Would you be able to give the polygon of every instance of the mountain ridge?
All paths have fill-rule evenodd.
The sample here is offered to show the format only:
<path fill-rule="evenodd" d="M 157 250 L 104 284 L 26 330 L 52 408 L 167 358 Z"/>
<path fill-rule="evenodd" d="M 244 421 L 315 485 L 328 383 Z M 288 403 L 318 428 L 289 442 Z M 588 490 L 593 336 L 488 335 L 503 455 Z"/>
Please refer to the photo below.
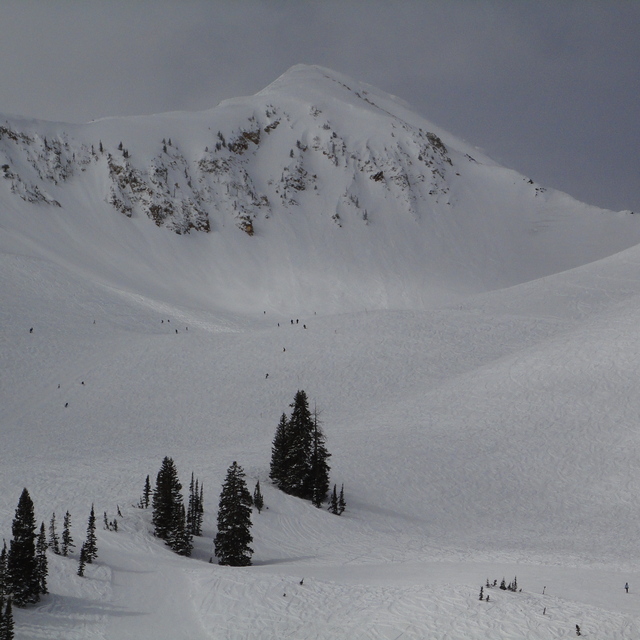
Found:
<path fill-rule="evenodd" d="M 400 99 L 319 66 L 296 65 L 254 96 L 227 100 L 208 111 L 104 119 L 80 126 L 24 120 L 0 124 L 0 200 L 5 211 L 3 226 L 41 245 L 49 243 L 31 227 L 41 223 L 41 211 L 58 209 L 58 223 L 80 235 L 79 224 L 94 228 L 83 240 L 103 255 L 120 249 L 102 243 L 108 237 L 136 252 L 140 234 L 160 252 L 164 244 L 144 220 L 184 236 L 205 231 L 210 237 L 208 250 L 200 241 L 188 243 L 190 256 L 173 254 L 166 264 L 156 258 L 145 257 L 149 270 L 192 271 L 195 283 L 183 278 L 176 285 L 193 289 L 205 305 L 210 297 L 225 298 L 233 307 L 231 288 L 244 292 L 240 308 L 278 307 L 311 309 L 327 298 L 335 309 L 425 307 L 467 294 L 511 285 L 555 273 L 616 252 L 640 242 L 640 228 L 631 217 L 586 206 L 500 166 L 414 113 Z M 118 223 L 120 230 L 112 229 L 114 212 L 135 223 L 136 230 Z M 310 295 L 305 289 L 304 280 L 324 281 L 321 291 Z M 72 256 L 66 247 L 64 259 L 88 268 L 85 256 Z"/>

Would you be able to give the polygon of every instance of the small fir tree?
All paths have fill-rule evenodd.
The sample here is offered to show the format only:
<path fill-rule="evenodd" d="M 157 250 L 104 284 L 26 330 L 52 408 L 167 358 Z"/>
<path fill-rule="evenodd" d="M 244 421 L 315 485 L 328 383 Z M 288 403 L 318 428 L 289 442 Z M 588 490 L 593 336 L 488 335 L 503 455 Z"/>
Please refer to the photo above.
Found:
<path fill-rule="evenodd" d="M 48 568 L 48 562 L 46 553 L 48 546 L 46 535 L 46 531 L 44 522 L 42 522 L 36 544 L 36 558 L 37 570 L 40 594 L 47 594 L 48 592 L 47 586 Z"/>
<path fill-rule="evenodd" d="M 66 557 L 71 549 L 75 547 L 73 539 L 70 532 L 71 520 L 69 511 L 66 511 L 63 522 L 63 527 L 62 540 L 61 551 L 63 556 Z"/>
<path fill-rule="evenodd" d="M 338 515 L 339 511 L 337 489 L 335 483 L 334 485 L 332 493 L 329 504 L 328 510 L 333 514 Z"/>
<path fill-rule="evenodd" d="M 272 453 L 269 476 L 276 486 L 286 492 L 286 475 L 289 439 L 288 422 L 286 415 L 283 413 L 277 427 L 272 446 Z"/>
<path fill-rule="evenodd" d="M 97 550 L 97 540 L 95 531 L 96 529 L 96 520 L 94 510 L 94 506 L 92 503 L 91 511 L 88 519 L 87 532 L 87 536 L 84 545 L 83 544 L 84 550 L 85 560 L 87 564 L 91 564 L 98 557 Z"/>
<path fill-rule="evenodd" d="M 344 485 L 342 484 L 338 499 L 338 510 L 337 514 L 340 515 L 344 512 L 346 508 L 346 504 L 344 496 Z"/>
<path fill-rule="evenodd" d="M 0 624 L 0 638 L 3 640 L 14 640 L 14 623 L 12 607 L 12 600 L 8 599 Z"/>
<path fill-rule="evenodd" d="M 202 528 L 204 513 L 203 490 L 203 486 L 204 485 L 200 484 L 198 492 L 198 482 L 196 479 L 196 492 L 198 495 L 197 509 L 196 516 L 196 530 L 193 534 L 198 536 L 202 535 Z"/>
<path fill-rule="evenodd" d="M 143 491 L 142 504 L 145 509 L 149 507 L 151 494 L 152 493 L 149 474 L 148 476 L 147 474 Z"/>
<path fill-rule="evenodd" d="M 50 522 L 49 527 L 49 537 L 48 546 L 56 555 L 60 555 L 60 540 L 56 528 L 56 519 L 55 512 L 53 512 Z"/>
<path fill-rule="evenodd" d="M 165 457 L 156 478 L 156 485 L 153 495 L 153 507 L 152 520 L 154 527 L 154 534 L 167 542 L 172 536 L 174 531 L 181 526 L 181 506 L 183 502 L 181 491 L 182 487 L 179 481 L 175 464 L 171 458 Z"/>
<path fill-rule="evenodd" d="M 35 544 L 36 532 L 33 503 L 26 488 L 21 494 L 12 525 L 12 537 L 7 558 L 7 572 L 10 591 L 13 595 L 13 602 L 20 607 L 39 601 L 40 591 L 37 569 Z"/>
<path fill-rule="evenodd" d="M 181 504 L 179 508 L 180 512 L 167 544 L 173 551 L 180 555 L 189 557 L 193 548 L 192 535 L 187 526 L 184 505 Z"/>
<path fill-rule="evenodd" d="M 84 542 L 81 546 L 79 557 L 79 561 L 77 573 L 78 576 L 83 577 L 87 561 L 86 558 L 85 546 Z"/>
<path fill-rule="evenodd" d="M 312 502 L 316 507 L 320 508 L 326 497 L 329 490 L 329 474 L 330 468 L 327 462 L 330 455 L 327 451 L 325 444 L 325 439 L 319 424 L 317 411 L 314 410 L 313 419 L 313 447 L 311 463 Z"/>
<path fill-rule="evenodd" d="M 3 597 L 7 595 L 9 591 L 8 587 L 7 564 L 7 552 L 6 541 L 3 540 L 3 547 L 0 553 L 0 597 Z"/>
<path fill-rule="evenodd" d="M 250 566 L 253 550 L 249 545 L 253 540 L 250 531 L 252 525 L 251 520 L 251 504 L 252 500 L 244 479 L 245 475 L 243 469 L 234 461 L 227 471 L 227 476 L 220 495 L 218 518 L 218 531 L 214 541 L 215 553 L 221 565 L 240 566 Z"/>
<path fill-rule="evenodd" d="M 194 477 L 193 471 L 192 473 L 189 489 L 189 496 L 186 520 L 187 530 L 191 536 L 200 536 L 201 534 L 203 508 L 201 502 L 201 493 L 198 479 Z"/>
<path fill-rule="evenodd" d="M 257 510 L 258 510 L 259 515 L 264 507 L 264 500 L 260 488 L 260 483 L 258 479 L 255 487 L 253 495 L 253 503 Z"/>

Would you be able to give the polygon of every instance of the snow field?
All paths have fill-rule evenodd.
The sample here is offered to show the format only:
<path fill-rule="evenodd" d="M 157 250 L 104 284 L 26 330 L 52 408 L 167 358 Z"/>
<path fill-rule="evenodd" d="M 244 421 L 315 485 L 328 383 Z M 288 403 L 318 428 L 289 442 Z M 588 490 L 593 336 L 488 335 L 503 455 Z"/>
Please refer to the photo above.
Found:
<path fill-rule="evenodd" d="M 640 472 L 639 387 L 640 231 L 633 216 L 596 210 L 534 185 L 425 122 L 397 100 L 320 68 L 297 67 L 256 97 L 225 103 L 213 112 L 105 120 L 68 130 L 81 141 L 129 146 L 141 166 L 155 158 L 162 137 L 172 135 L 189 161 L 201 158 L 203 134 L 214 141 L 217 126 L 234 131 L 279 96 L 290 126 L 285 137 L 266 140 L 266 151 L 242 165 L 265 190 L 271 176 L 270 154 L 288 157 L 297 137 L 307 144 L 308 116 L 318 106 L 350 150 L 318 180 L 322 189 L 306 188 L 292 208 L 276 206 L 270 219 L 258 219 L 253 238 L 238 229 L 227 199 L 216 203 L 213 233 L 177 236 L 141 217 L 126 218 L 104 202 L 109 188 L 104 162 L 47 189 L 62 207 L 24 204 L 0 181 L 0 534 L 7 538 L 21 488 L 28 487 L 40 522 L 70 510 L 74 540 L 80 546 L 92 502 L 99 522 L 122 508 L 119 533 L 98 530 L 99 558 L 82 579 L 76 576 L 77 558 L 50 557 L 50 592 L 37 607 L 16 613 L 18 640 L 92 638 L 109 640 L 278 638 L 462 639 L 574 637 L 577 623 L 585 638 L 638 638 Z M 267 481 L 271 444 L 280 415 L 287 411 L 297 389 L 304 389 L 319 410 L 331 454 L 331 481 L 344 486 L 348 510 L 339 518 L 276 491 Z M 205 526 L 191 559 L 176 557 L 150 535 L 149 513 L 136 509 L 147 473 L 153 479 L 164 456 L 174 457 L 185 494 L 191 470 L 204 486 Z M 234 459 L 245 468 L 250 491 L 260 479 L 267 509 L 254 517 L 254 567 L 237 570 L 210 564 L 218 498 L 225 471 Z M 399 188 L 414 139 L 399 145 L 373 135 L 378 129 L 395 138 L 415 126 L 441 134 L 452 158 L 439 200 Z M 345 175 L 345 163 L 383 154 L 389 145 L 389 190 L 364 194 L 370 177 Z M 477 599 L 484 580 L 516 577 L 523 591 L 512 595 L 492 588 L 490 604 Z M 10 165 L 37 182 L 38 168 L 17 155 Z M 62 124 L 17 122 L 57 137 Z M 359 193 L 372 224 L 348 203 Z M 320 156 L 307 165 L 319 174 L 327 160 Z"/>
<path fill-rule="evenodd" d="M 6 254 L 3 258 L 3 320 L 2 414 L 3 450 L 1 512 L 6 537 L 21 487 L 29 487 L 39 520 L 71 510 L 75 542 L 82 541 L 91 502 L 113 517 L 118 504 L 125 512 L 120 533 L 98 531 L 100 558 L 83 580 L 75 576 L 76 559 L 51 558 L 50 596 L 36 609 L 17 613 L 19 638 L 160 638 L 182 632 L 184 638 L 265 637 L 354 638 L 558 638 L 571 636 L 579 623 L 585 637 L 632 638 L 638 631 L 633 587 L 639 577 L 634 530 L 637 519 L 637 444 L 632 420 L 639 408 L 633 394 L 638 359 L 634 320 L 638 303 L 631 251 L 600 264 L 513 289 L 429 312 L 368 312 L 288 318 L 268 312 L 251 317 L 182 308 L 81 279 L 51 264 Z M 332 481 L 345 484 L 348 510 L 341 519 L 273 490 L 267 482 L 270 445 L 280 413 L 287 410 L 296 388 L 305 388 L 321 410 L 332 458 Z M 205 486 L 205 534 L 191 560 L 176 557 L 149 536 L 148 514 L 134 510 L 147 472 L 154 478 L 163 455 L 173 455 L 185 487 L 192 469 Z M 235 458 L 246 468 L 250 490 L 260 478 L 268 510 L 254 517 L 254 567 L 243 571 L 209 565 L 218 494 L 226 467 Z M 517 574 L 523 594 L 492 591 L 489 605 L 476 601 L 481 584 Z M 588 287 L 595 273 L 606 274 L 607 287 Z M 633 585 L 629 596 L 621 589 L 627 579 Z"/>

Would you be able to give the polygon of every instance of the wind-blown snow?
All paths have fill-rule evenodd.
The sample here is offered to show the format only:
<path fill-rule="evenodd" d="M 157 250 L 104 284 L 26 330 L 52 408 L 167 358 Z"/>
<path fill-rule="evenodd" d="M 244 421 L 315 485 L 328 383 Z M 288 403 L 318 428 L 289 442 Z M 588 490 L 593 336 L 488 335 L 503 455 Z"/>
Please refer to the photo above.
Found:
<path fill-rule="evenodd" d="M 291 137 L 256 153 L 248 164 L 253 181 L 268 184 L 268 154 L 282 154 L 309 126 L 309 104 L 322 111 L 350 150 L 380 144 L 373 131 L 394 121 L 437 134 L 452 158 L 436 205 L 417 189 L 412 207 L 383 211 L 400 196 L 382 192 L 378 211 L 368 186 L 358 190 L 360 206 L 371 212 L 368 224 L 355 209 L 334 223 L 335 197 L 353 176 L 347 165 L 318 174 L 318 197 L 305 188 L 297 206 L 274 205 L 268 217 L 256 215 L 254 237 L 238 229 L 232 211 L 211 209 L 212 231 L 177 235 L 154 225 L 140 210 L 130 219 L 104 201 L 109 183 L 99 161 L 57 185 L 32 176 L 62 206 L 25 202 L 0 179 L 0 429 L 2 445 L 0 531 L 7 538 L 20 491 L 29 488 L 39 521 L 71 511 L 76 544 L 81 544 L 92 502 L 97 513 L 123 511 L 119 533 L 99 531 L 99 559 L 82 579 L 75 575 L 77 558 L 50 557 L 50 591 L 38 607 L 16 612 L 18 638 L 557 638 L 573 636 L 578 623 L 587 638 L 632 638 L 638 636 L 640 458 L 637 319 L 640 308 L 640 251 L 635 217 L 596 210 L 528 182 L 423 121 L 398 100 L 321 68 L 297 67 L 255 97 L 224 103 L 211 112 L 101 121 L 77 129 L 49 123 L 23 123 L 50 136 L 63 129 L 76 139 L 115 146 L 122 136 L 140 167 L 153 157 L 151 145 L 168 136 L 186 158 L 195 158 L 208 123 L 273 104 L 291 115 Z M 277 423 L 298 389 L 304 389 L 321 412 L 335 484 L 344 484 L 348 510 L 340 518 L 276 491 L 268 482 L 269 451 Z M 192 470 L 205 485 L 205 530 L 190 560 L 175 556 L 150 534 L 150 513 L 135 509 L 147 474 L 154 478 L 163 456 L 173 456 L 185 488 Z M 254 567 L 237 570 L 210 564 L 218 496 L 227 466 L 235 459 L 245 468 L 251 489 L 259 478 L 268 510 L 254 516 Z M 477 600 L 481 584 L 517 576 L 521 594 L 489 589 L 490 603 Z M 14 174 L 32 171 L 15 155 Z M 328 214 L 314 198 L 333 206 Z"/>

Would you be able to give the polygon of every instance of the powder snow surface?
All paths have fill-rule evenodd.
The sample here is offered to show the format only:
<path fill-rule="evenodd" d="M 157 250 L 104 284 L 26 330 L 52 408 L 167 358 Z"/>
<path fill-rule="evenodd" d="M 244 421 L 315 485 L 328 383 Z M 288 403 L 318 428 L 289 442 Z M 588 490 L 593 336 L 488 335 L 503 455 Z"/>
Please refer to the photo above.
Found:
<path fill-rule="evenodd" d="M 27 486 L 39 521 L 71 512 L 75 542 L 80 547 L 92 502 L 100 521 L 122 509 L 118 532 L 98 530 L 98 561 L 77 577 L 77 547 L 70 559 L 49 555 L 49 593 L 36 607 L 15 611 L 17 639 L 389 639 L 544 639 L 573 637 L 578 623 L 584 637 L 610 640 L 640 638 L 640 428 L 640 339 L 640 249 L 633 216 L 596 212 L 560 194 L 552 196 L 576 217 L 581 210 L 593 223 L 582 228 L 584 242 L 571 260 L 582 265 L 563 272 L 554 248 L 571 246 L 572 226 L 548 212 L 550 265 L 528 265 L 518 261 L 518 247 L 529 246 L 532 229 L 515 222 L 501 241 L 511 243 L 465 294 L 458 284 L 481 252 L 478 223 L 448 222 L 446 234 L 456 233 L 462 267 L 401 252 L 412 225 L 371 221 L 374 238 L 307 219 L 267 226 L 263 237 L 250 238 L 237 229 L 178 237 L 144 219 L 127 219 L 79 188 L 65 208 L 18 204 L 7 192 L 0 193 L 0 532 L 7 540 L 20 491 Z M 330 453 L 331 483 L 344 484 L 347 509 L 341 518 L 274 490 L 268 479 L 271 444 L 277 423 L 298 389 L 304 389 L 320 414 Z M 150 511 L 135 508 L 148 473 L 153 481 L 165 454 L 174 458 L 186 493 L 192 470 L 204 486 L 204 531 L 190 559 L 179 558 L 151 535 Z M 253 515 L 254 567 L 237 569 L 211 564 L 218 498 L 226 470 L 235 459 L 245 469 L 250 490 L 259 479 L 267 509 Z M 407 275 L 430 266 L 437 275 L 413 309 L 404 293 L 395 307 L 387 294 L 371 295 L 410 281 L 405 293 L 420 289 Z M 479 189 L 478 203 L 490 202 L 486 185 L 500 186 L 507 172 L 499 167 L 488 183 L 475 172 L 457 193 Z M 300 67 L 264 91 L 298 97 Z M 343 277 L 349 261 L 349 233 L 361 244 L 354 250 L 366 279 Z M 516 575 L 521 593 L 484 588 L 490 602 L 477 598 L 487 579 L 510 582 Z M 371 99 L 398 111 L 407 107 L 368 88 Z"/>

